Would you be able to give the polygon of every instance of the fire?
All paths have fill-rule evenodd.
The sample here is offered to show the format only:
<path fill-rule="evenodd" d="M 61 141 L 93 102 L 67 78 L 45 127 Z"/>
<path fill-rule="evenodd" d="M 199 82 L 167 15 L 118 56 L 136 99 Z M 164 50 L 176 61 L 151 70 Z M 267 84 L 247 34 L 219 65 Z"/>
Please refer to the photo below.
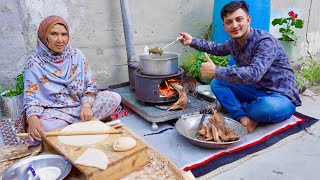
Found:
<path fill-rule="evenodd" d="M 169 83 L 177 82 L 181 82 L 181 80 L 177 78 L 173 78 L 165 81 L 162 81 L 159 85 L 160 96 L 169 97 L 178 93 Z"/>

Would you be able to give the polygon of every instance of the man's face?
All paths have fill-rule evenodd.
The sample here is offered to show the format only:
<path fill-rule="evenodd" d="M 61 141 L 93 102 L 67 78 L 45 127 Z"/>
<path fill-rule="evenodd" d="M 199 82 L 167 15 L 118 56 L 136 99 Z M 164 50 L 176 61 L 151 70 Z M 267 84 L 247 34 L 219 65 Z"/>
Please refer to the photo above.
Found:
<path fill-rule="evenodd" d="M 230 14 L 226 14 L 228 15 L 224 17 L 224 23 L 223 25 L 226 32 L 234 39 L 241 39 L 246 38 L 250 31 L 250 24 L 251 20 L 250 16 L 246 15 L 248 14 L 240 8 Z"/>
<path fill-rule="evenodd" d="M 55 24 L 50 30 L 47 37 L 47 44 L 50 49 L 55 52 L 59 53 L 63 51 L 67 45 L 69 38 L 68 33 L 66 29 L 63 25 L 59 24 Z"/>

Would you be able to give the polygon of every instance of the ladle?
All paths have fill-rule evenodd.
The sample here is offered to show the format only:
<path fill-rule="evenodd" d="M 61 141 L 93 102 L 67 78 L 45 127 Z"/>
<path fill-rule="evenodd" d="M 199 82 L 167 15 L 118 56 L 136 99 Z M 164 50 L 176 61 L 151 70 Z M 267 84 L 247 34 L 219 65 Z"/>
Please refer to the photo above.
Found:
<path fill-rule="evenodd" d="M 154 54 L 158 54 L 162 55 L 164 49 L 171 45 L 183 37 L 181 36 L 179 37 L 175 40 L 168 44 L 162 48 L 158 47 L 150 48 L 148 51 L 150 55 L 150 53 Z"/>

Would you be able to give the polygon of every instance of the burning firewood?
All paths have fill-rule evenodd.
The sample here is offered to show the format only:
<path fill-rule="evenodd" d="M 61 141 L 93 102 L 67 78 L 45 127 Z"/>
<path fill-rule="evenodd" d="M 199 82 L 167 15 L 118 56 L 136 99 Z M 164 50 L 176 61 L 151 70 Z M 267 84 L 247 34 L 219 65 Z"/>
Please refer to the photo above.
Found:
<path fill-rule="evenodd" d="M 187 94 L 184 88 L 179 83 L 173 82 L 175 83 L 170 83 L 171 86 L 178 91 L 179 95 L 179 97 L 178 101 L 177 101 L 167 109 L 167 111 L 180 109 L 184 109 L 186 108 L 188 99 L 187 98 Z"/>
<path fill-rule="evenodd" d="M 228 127 L 227 126 L 225 122 L 223 117 L 214 109 L 212 108 L 211 110 L 213 115 L 209 119 L 209 123 L 202 127 L 202 129 L 197 132 L 198 134 L 198 139 L 201 140 L 205 140 L 210 141 L 212 140 L 216 142 L 226 142 L 235 141 L 239 139 L 240 137 L 232 130 Z"/>

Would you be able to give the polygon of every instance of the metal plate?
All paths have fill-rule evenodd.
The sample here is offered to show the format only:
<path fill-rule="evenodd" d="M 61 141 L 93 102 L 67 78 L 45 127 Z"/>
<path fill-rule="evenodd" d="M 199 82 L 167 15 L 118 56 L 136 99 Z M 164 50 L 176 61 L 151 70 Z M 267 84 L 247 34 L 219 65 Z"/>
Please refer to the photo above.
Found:
<path fill-rule="evenodd" d="M 63 179 L 70 173 L 72 165 L 71 164 L 67 159 L 60 155 L 55 155 L 51 154 L 49 155 L 39 155 L 24 159 L 18 162 L 13 165 L 7 170 L 3 176 L 3 180 L 27 179 L 33 179 L 33 176 L 29 167 L 31 164 L 36 173 L 37 169 L 39 169 L 47 167 L 52 166 L 59 168 L 61 170 L 61 174 L 58 178 L 59 180 Z"/>
<path fill-rule="evenodd" d="M 227 148 L 234 144 L 239 142 L 243 140 L 247 134 L 247 132 L 243 125 L 236 121 L 232 119 L 225 117 L 224 118 L 225 121 L 228 127 L 234 131 L 240 138 L 239 140 L 230 142 L 224 142 L 202 141 L 195 138 L 196 133 L 202 114 L 198 113 L 193 113 L 195 114 L 189 114 L 181 116 L 181 118 L 176 122 L 175 127 L 179 133 L 183 136 L 192 144 L 199 147 L 214 149 L 221 148 Z M 204 123 L 210 122 L 208 120 L 211 115 L 207 115 L 204 121 Z"/>

